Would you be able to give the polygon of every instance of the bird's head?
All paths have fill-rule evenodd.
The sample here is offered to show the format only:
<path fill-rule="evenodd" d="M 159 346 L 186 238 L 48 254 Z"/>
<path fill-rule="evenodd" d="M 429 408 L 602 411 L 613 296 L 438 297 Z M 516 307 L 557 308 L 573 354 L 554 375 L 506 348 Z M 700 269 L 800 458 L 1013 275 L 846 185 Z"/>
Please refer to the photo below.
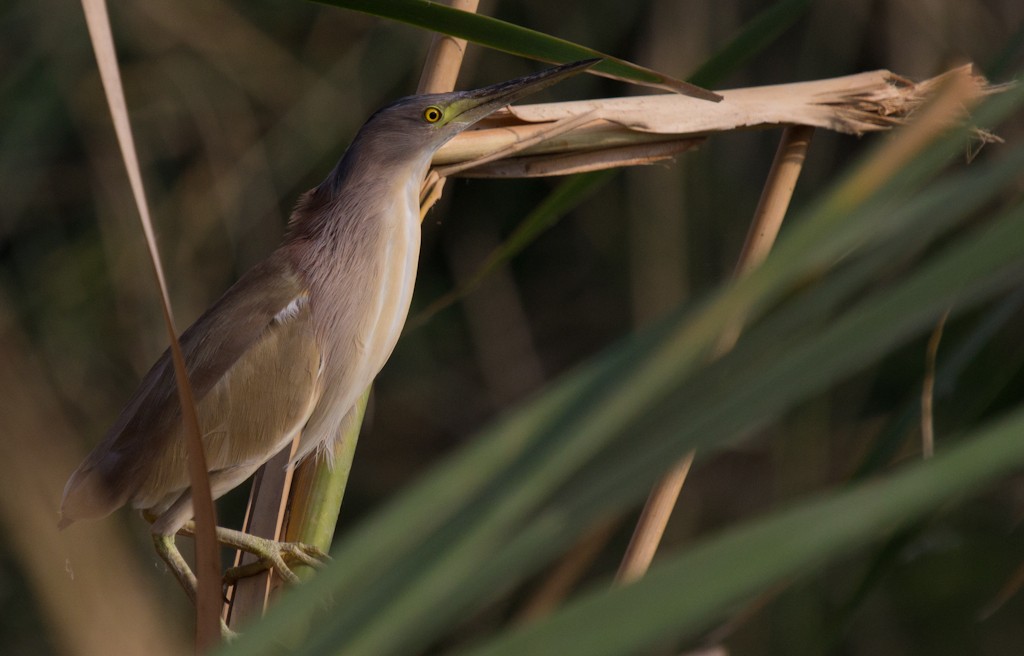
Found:
<path fill-rule="evenodd" d="M 342 198 L 351 203 L 376 198 L 398 198 L 395 192 L 419 194 L 419 187 L 435 152 L 449 140 L 496 110 L 593 66 L 599 58 L 561 65 L 530 75 L 475 90 L 405 97 L 380 109 L 367 120 L 331 173 L 322 184 L 306 193 L 300 199 L 290 222 L 289 239 L 297 239 L 320 233 L 325 227 L 335 224 L 333 212 L 326 210 Z M 347 193 L 359 188 L 359 193 Z"/>
<path fill-rule="evenodd" d="M 591 59 L 557 66 L 537 73 L 475 90 L 414 96 L 403 98 L 378 110 L 364 125 L 357 140 L 361 144 L 371 141 L 378 154 L 386 152 L 405 158 L 416 155 L 428 160 L 444 143 L 495 111 L 523 97 L 543 89 L 596 64 L 600 59 Z"/>

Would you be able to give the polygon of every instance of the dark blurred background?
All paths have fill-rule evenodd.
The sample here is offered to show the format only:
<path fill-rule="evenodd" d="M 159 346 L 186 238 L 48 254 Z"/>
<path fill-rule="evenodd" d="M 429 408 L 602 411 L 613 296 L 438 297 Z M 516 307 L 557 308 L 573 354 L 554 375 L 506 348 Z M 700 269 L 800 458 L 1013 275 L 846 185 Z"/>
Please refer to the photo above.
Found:
<path fill-rule="evenodd" d="M 362 121 L 378 106 L 414 90 L 431 35 L 415 29 L 308 2 L 113 2 L 110 10 L 127 99 L 179 329 L 186 326 L 245 270 L 276 247 L 295 198 L 325 177 Z M 674 164 L 622 171 L 470 296 L 405 335 L 377 384 L 338 527 L 342 532 L 498 414 L 624 334 L 715 286 L 731 273 L 780 134 L 771 130 L 718 136 Z M 166 342 L 144 246 L 79 5 L 51 0 L 6 0 L 0 9 L 0 313 L 4 369 L 0 400 L 0 440 L 13 443 L 67 437 L 77 456 L 96 443 Z M 1020 525 L 1024 485 L 1008 483 L 912 535 L 875 572 L 875 552 L 785 592 L 735 634 L 729 643 L 735 654 L 819 653 L 822 645 L 840 644 L 839 653 L 1016 654 L 1024 643 L 1020 599 L 982 619 L 980 615 L 1024 555 L 1024 530 Z M 1019 74 L 1024 6 L 1019 0 L 840 0 L 816 3 L 779 39 L 717 86 L 727 88 L 831 77 L 880 68 L 921 80 L 968 61 L 996 82 Z M 687 487 L 666 540 L 678 544 L 806 492 L 848 478 L 920 387 L 924 345 L 919 342 L 784 417 L 759 440 L 700 465 Z M 747 0 L 523 2 L 482 2 L 482 12 L 680 76 L 693 72 L 768 3 Z M 413 314 L 472 273 L 558 181 L 453 181 L 427 218 Z M 53 598 L 42 594 L 9 525 L 0 547 L 0 653 L 64 653 L 46 620 Z M 971 416 L 992 410 L 1019 388 L 1021 312 L 1011 308 L 967 380 L 997 384 Z M 149 549 L 146 524 L 123 510 L 103 522 L 132 539 L 145 588 L 159 591 L 157 606 L 184 624 L 188 607 Z M 822 189 L 870 140 L 818 132 L 793 203 L 796 208 Z M 537 70 L 542 65 L 470 46 L 458 86 L 469 89 Z M 585 75 L 547 91 L 537 101 L 647 92 Z M 3 466 L 54 471 L 45 477 L 54 522 L 61 487 L 75 460 L 17 461 Z M 628 539 L 628 521 L 616 534 L 594 571 L 606 576 Z M 241 489 L 221 502 L 221 517 L 237 523 L 247 494 Z M 908 427 L 888 457 L 915 451 Z M 1019 147 L 1021 122 L 1000 132 L 1008 147 Z"/>

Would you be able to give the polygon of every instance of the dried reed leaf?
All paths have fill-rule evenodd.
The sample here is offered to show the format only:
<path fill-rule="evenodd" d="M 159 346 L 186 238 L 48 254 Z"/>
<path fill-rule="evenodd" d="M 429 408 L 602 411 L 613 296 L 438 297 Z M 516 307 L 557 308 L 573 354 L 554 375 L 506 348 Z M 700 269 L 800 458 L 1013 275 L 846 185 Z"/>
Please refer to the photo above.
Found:
<path fill-rule="evenodd" d="M 527 178 L 566 175 L 626 166 L 646 165 L 670 160 L 681 153 L 698 146 L 704 139 L 695 138 L 610 147 L 592 151 L 517 157 L 485 163 L 454 175 L 458 177 L 479 178 Z"/>
<path fill-rule="evenodd" d="M 502 111 L 481 123 L 482 128 L 459 135 L 436 154 L 434 165 L 453 165 L 476 159 L 536 136 L 554 122 L 567 120 L 575 116 L 590 115 L 595 119 L 582 126 L 522 150 L 522 156 L 574 153 L 588 153 L 599 169 L 599 152 L 631 145 L 701 137 L 714 133 L 744 129 L 763 129 L 786 125 L 804 125 L 856 135 L 888 129 L 905 121 L 937 88 L 952 76 L 963 76 L 968 82 L 970 97 L 977 97 L 1001 90 L 972 72 L 969 64 L 917 84 L 883 69 L 831 79 L 723 91 L 722 103 L 710 103 L 679 95 L 640 96 L 517 106 Z M 610 158 L 606 166 L 625 165 Z"/>
<path fill-rule="evenodd" d="M 216 520 L 194 399 L 172 314 L 166 282 L 152 225 L 135 147 L 105 0 L 82 0 L 82 6 L 113 123 L 146 240 L 168 336 L 180 403 L 188 456 L 188 471 L 197 528 L 196 540 L 195 573 L 197 579 L 196 602 L 196 649 L 204 652 L 220 642 L 220 575 L 219 550 L 214 533 Z"/>

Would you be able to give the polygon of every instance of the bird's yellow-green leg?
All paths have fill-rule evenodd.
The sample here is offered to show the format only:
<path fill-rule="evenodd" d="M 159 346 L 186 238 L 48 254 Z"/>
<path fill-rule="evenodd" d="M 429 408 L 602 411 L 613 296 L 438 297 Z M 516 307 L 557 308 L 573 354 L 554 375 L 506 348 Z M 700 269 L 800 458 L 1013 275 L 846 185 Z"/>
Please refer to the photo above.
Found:
<path fill-rule="evenodd" d="M 177 579 L 194 605 L 196 601 L 197 581 L 194 574 L 176 547 L 174 535 L 165 535 L 154 533 L 152 537 L 155 549 L 159 555 Z M 235 638 L 236 634 L 230 630 L 222 618 L 220 621 L 222 637 L 226 640 Z"/>
<path fill-rule="evenodd" d="M 155 549 L 185 591 L 191 601 L 195 604 L 196 598 L 197 581 L 193 572 L 176 547 L 174 536 L 154 533 L 152 537 Z"/>

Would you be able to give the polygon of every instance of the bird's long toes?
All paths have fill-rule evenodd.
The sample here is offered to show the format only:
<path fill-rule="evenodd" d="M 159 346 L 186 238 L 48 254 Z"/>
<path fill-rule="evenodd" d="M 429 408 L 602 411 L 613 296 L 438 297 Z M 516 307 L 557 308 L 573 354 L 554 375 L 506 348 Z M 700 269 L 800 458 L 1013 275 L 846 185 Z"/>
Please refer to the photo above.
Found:
<path fill-rule="evenodd" d="M 234 585 L 240 580 L 257 574 L 266 570 L 268 566 L 263 561 L 257 561 L 249 564 L 227 568 L 222 575 L 222 582 L 225 587 L 229 587 Z"/>
<path fill-rule="evenodd" d="M 278 554 L 272 560 L 274 570 L 276 571 L 279 576 L 287 582 L 294 584 L 299 583 L 300 579 L 297 576 L 286 563 L 284 559 Z"/>
<path fill-rule="evenodd" d="M 298 578 L 280 555 L 275 554 L 259 555 L 257 560 L 246 564 L 226 569 L 222 576 L 224 586 L 232 586 L 242 579 L 256 575 L 268 570 L 275 570 L 282 579 L 289 583 L 295 583 L 300 582 Z"/>

